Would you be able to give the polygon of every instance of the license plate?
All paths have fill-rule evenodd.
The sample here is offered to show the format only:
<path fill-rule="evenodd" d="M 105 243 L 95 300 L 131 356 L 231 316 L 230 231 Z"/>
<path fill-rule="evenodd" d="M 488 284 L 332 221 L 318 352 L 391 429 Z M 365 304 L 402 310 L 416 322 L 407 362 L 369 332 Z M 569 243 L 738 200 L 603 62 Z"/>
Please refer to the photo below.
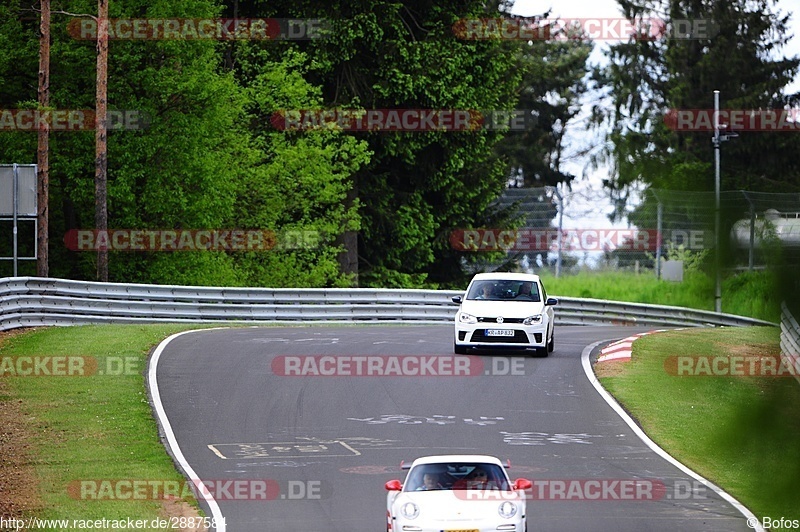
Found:
<path fill-rule="evenodd" d="M 476 529 L 448 529 L 446 530 L 441 531 L 443 532 L 480 532 L 480 530 Z"/>
<path fill-rule="evenodd" d="M 485 335 L 488 336 L 514 337 L 514 330 L 504 329 L 486 329 Z"/>

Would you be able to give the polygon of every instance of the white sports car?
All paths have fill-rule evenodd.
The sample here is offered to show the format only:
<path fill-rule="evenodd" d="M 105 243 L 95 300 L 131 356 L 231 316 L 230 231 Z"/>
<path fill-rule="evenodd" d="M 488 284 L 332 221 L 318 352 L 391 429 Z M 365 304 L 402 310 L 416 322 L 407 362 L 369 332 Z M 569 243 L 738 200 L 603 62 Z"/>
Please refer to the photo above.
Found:
<path fill-rule="evenodd" d="M 491 349 L 501 348 L 534 349 L 539 356 L 547 356 L 554 348 L 554 306 L 558 304 L 558 299 L 548 297 L 541 280 L 537 275 L 517 273 L 482 273 L 474 276 L 463 296 L 454 296 L 452 300 L 461 305 L 455 317 L 454 353 L 465 355 L 469 347 Z"/>
<path fill-rule="evenodd" d="M 524 490 L 531 489 L 531 482 L 525 478 L 511 482 L 501 461 L 495 457 L 484 455 L 444 455 L 417 458 L 411 465 L 404 483 L 399 480 L 392 480 L 386 483 L 387 497 L 387 532 L 522 532 L 526 530 L 526 503 Z"/>

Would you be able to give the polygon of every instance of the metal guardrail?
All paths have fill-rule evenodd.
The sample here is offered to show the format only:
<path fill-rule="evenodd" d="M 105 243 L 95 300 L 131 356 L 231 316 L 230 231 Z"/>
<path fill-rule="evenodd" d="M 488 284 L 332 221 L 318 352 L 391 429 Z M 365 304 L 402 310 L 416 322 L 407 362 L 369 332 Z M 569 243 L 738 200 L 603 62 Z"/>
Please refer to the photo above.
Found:
<path fill-rule="evenodd" d="M 800 326 L 795 318 L 789 310 L 784 301 L 781 306 L 781 334 L 780 338 L 781 356 L 785 365 L 796 369 L 800 369 Z M 795 373 L 796 380 L 800 383 L 800 374 Z"/>
<path fill-rule="evenodd" d="M 56 326 L 95 323 L 245 323 L 254 325 L 263 323 L 334 322 L 382 323 L 393 322 L 433 323 L 452 322 L 458 307 L 450 300 L 453 295 L 463 295 L 462 291 L 390 289 L 310 289 L 236 288 L 104 283 L 33 277 L 0 278 L 0 330 L 34 326 Z M 723 326 L 776 325 L 768 322 L 745 317 L 677 307 L 563 297 L 557 306 L 556 323 L 565 325 L 588 324 L 663 326 Z"/>

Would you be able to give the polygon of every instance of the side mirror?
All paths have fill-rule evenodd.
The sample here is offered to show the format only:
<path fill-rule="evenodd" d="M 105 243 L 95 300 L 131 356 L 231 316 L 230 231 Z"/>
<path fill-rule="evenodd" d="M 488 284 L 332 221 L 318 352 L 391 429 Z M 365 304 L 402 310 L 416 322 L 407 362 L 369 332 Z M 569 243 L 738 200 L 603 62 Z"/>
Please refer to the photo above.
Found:
<path fill-rule="evenodd" d="M 386 481 L 385 488 L 388 491 L 401 491 L 402 489 L 402 485 L 400 481 L 395 479 L 396 480 L 391 480 L 387 482 Z"/>
<path fill-rule="evenodd" d="M 514 483 L 514 490 L 527 490 L 531 488 L 532 488 L 532 483 L 530 480 L 523 478 L 518 478 Z"/>
<path fill-rule="evenodd" d="M 558 300 L 559 299 L 550 297 L 546 299 L 545 306 L 554 306 L 558 304 Z"/>
<path fill-rule="evenodd" d="M 462 302 L 462 296 L 458 295 L 459 296 L 452 296 L 452 298 L 451 298 L 454 303 L 461 304 Z"/>

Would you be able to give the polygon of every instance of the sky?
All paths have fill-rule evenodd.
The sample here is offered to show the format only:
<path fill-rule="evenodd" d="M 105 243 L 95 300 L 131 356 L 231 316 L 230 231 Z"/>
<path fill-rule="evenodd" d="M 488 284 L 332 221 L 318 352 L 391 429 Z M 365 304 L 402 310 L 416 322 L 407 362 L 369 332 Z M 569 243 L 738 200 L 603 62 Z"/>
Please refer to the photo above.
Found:
<path fill-rule="evenodd" d="M 574 154 L 587 146 L 595 146 L 602 142 L 602 132 L 585 131 L 585 117 L 579 116 L 568 124 L 565 154 L 562 170 L 579 176 L 572 186 L 572 191 L 562 190 L 562 194 L 568 197 L 568 203 L 565 207 L 564 228 L 598 228 L 627 227 L 627 222 L 611 223 L 607 217 L 613 210 L 601 182 L 608 174 L 607 169 L 602 168 L 588 172 L 587 178 L 582 178 L 587 162 L 586 158 Z M 618 18 L 622 16 L 616 0 L 515 0 L 512 13 L 522 16 L 531 17 L 551 10 L 550 18 L 574 19 L 597 18 Z M 789 56 L 800 55 L 800 0 L 779 0 L 772 9 L 792 14 L 789 25 L 795 35 L 786 47 L 779 51 L 784 55 Z M 596 41 L 589 62 L 593 64 L 601 64 L 605 61 L 602 51 L 612 42 L 608 41 Z M 788 92 L 800 92 L 800 75 L 787 88 Z M 713 95 L 709 93 L 709 108 L 713 107 Z M 584 104 L 584 116 L 588 106 Z"/>

